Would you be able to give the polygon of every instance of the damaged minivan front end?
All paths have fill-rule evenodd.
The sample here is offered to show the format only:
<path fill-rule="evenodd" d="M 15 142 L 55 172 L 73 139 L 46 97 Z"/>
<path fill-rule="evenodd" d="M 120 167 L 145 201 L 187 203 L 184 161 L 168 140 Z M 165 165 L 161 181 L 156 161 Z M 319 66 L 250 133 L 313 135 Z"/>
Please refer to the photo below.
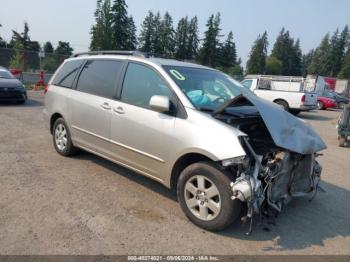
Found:
<path fill-rule="evenodd" d="M 304 196 L 309 194 L 316 193 L 322 169 L 316 159 L 320 151 L 327 148 L 321 138 L 305 123 L 271 103 L 259 99 L 248 93 L 240 95 L 229 101 L 213 112 L 212 116 L 246 134 L 239 137 L 241 145 L 246 152 L 246 156 L 221 161 L 222 166 L 233 175 L 234 179 L 231 183 L 232 199 L 247 203 L 247 213 L 243 220 L 252 219 L 255 214 L 264 215 L 275 214 L 282 211 L 283 207 L 294 197 Z"/>

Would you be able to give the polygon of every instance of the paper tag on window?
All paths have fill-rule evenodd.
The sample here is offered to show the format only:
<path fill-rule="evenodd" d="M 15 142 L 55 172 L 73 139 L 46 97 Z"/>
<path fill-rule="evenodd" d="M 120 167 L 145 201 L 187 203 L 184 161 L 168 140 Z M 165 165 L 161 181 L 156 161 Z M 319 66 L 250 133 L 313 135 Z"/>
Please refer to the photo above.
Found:
<path fill-rule="evenodd" d="M 170 69 L 171 74 L 179 80 L 182 81 L 186 80 L 186 79 L 181 73 L 176 70 L 172 69 L 171 71 Z"/>

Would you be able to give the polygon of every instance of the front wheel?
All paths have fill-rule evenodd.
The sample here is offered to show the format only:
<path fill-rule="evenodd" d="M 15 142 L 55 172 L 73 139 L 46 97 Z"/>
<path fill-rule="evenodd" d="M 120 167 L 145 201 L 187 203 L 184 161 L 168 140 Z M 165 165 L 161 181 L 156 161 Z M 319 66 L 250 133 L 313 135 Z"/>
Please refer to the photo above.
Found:
<path fill-rule="evenodd" d="M 240 214 L 241 204 L 240 200 L 231 200 L 232 193 L 230 185 L 231 180 L 229 178 L 226 174 L 212 163 L 206 162 L 200 162 L 188 166 L 181 174 L 178 181 L 177 194 L 179 202 L 183 211 L 190 220 L 199 227 L 212 231 L 218 231 L 227 227 L 235 221 Z"/>

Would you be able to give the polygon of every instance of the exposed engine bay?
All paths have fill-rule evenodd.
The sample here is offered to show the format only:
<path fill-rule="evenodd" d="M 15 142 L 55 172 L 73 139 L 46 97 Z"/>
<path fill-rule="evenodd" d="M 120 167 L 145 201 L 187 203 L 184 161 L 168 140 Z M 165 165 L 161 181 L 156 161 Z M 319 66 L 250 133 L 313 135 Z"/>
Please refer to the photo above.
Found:
<path fill-rule="evenodd" d="M 322 168 L 316 160 L 319 151 L 325 148 L 323 141 L 304 123 L 288 113 L 281 110 L 279 121 L 289 122 L 289 128 L 273 123 L 277 120 L 269 117 L 267 108 L 263 104 L 265 112 L 260 111 L 258 106 L 253 99 L 240 96 L 213 113 L 214 117 L 242 131 L 247 136 L 240 136 L 240 142 L 247 155 L 230 163 L 223 162 L 223 166 L 234 176 L 231 184 L 233 200 L 238 200 L 247 203 L 247 213 L 244 220 L 248 218 L 252 221 L 255 214 L 264 215 L 281 212 L 284 206 L 294 197 L 316 194 L 320 179 Z M 304 136 L 297 137 L 293 135 L 300 131 L 304 131 Z M 291 138 L 295 141 L 287 141 Z M 281 120 L 281 116 L 285 118 Z"/>

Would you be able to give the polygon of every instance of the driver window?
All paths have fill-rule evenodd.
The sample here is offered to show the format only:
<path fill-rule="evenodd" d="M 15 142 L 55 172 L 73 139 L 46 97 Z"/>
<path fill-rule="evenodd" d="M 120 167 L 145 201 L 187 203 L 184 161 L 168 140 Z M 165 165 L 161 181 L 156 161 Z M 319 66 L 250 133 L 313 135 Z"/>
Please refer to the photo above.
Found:
<path fill-rule="evenodd" d="M 121 101 L 126 103 L 145 108 L 149 109 L 149 103 L 152 96 L 156 95 L 167 96 L 171 100 L 172 93 L 162 78 L 153 70 L 146 66 L 133 63 L 129 63 L 126 74 L 124 79 L 121 97 Z"/>

